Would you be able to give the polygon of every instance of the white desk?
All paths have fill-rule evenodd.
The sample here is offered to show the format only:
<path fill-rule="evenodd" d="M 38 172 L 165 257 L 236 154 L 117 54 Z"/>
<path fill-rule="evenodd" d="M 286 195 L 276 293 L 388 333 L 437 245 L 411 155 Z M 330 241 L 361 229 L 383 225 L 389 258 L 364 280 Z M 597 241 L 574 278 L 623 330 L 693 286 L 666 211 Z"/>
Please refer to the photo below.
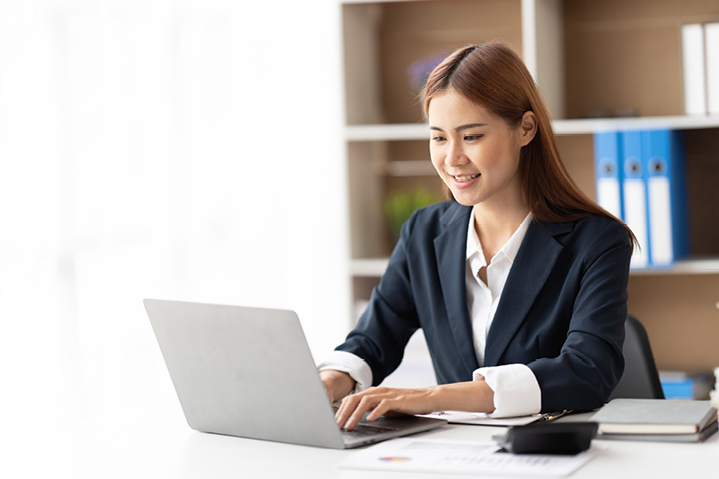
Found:
<path fill-rule="evenodd" d="M 7 478 L 59 477 L 64 478 L 211 478 L 215 479 L 286 478 L 349 478 L 375 479 L 416 477 L 434 479 L 448 475 L 395 473 L 338 469 L 337 464 L 354 451 L 332 450 L 197 433 L 187 427 L 178 408 L 166 405 L 164 409 L 153 406 L 145 409 L 129 408 L 124 411 L 107 411 L 73 425 L 66 424 L 62 428 L 51 425 L 44 430 L 16 430 L 11 437 L 4 433 L 0 463 L 0 477 Z M 573 474 L 571 478 L 702 478 L 719 477 L 719 433 L 703 444 L 689 444 L 611 441 L 599 441 L 608 448 Z M 449 425 L 439 430 L 423 434 L 426 438 L 486 441 L 504 428 Z"/>
<path fill-rule="evenodd" d="M 237 477 L 232 473 L 245 468 L 241 477 L 347 478 L 371 478 L 384 479 L 410 477 L 405 473 L 338 469 L 337 465 L 350 451 L 333 451 L 286 445 L 258 443 L 253 441 L 195 435 L 189 442 L 187 464 L 199 477 L 208 458 L 212 457 L 220 466 L 212 470 L 217 472 L 217 477 Z M 682 444 L 597 441 L 609 447 L 570 477 L 575 478 L 702 478 L 719 477 L 719 443 L 716 435 L 703 444 Z M 441 430 L 424 434 L 425 437 L 477 441 L 490 440 L 499 428 L 449 425 Z M 415 475 L 411 476 L 428 479 L 447 478 L 447 475 L 431 474 Z"/>

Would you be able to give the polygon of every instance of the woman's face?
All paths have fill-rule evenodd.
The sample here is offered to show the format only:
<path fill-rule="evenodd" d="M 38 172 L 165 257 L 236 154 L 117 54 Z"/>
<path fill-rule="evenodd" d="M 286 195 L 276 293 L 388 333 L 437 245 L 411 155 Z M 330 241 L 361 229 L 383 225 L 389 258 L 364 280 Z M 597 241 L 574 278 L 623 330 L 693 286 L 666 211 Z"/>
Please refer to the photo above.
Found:
<path fill-rule="evenodd" d="M 517 204 L 522 198 L 519 168 L 520 148 L 533 139 L 534 129 L 528 135 L 524 124 L 513 130 L 500 118 L 451 89 L 433 98 L 429 104 L 428 116 L 431 133 L 430 146 L 431 161 L 442 179 L 447 184 L 458 203 L 469 206 L 481 203 L 487 207 Z M 531 112 L 524 115 L 531 115 L 532 126 L 534 118 Z"/>

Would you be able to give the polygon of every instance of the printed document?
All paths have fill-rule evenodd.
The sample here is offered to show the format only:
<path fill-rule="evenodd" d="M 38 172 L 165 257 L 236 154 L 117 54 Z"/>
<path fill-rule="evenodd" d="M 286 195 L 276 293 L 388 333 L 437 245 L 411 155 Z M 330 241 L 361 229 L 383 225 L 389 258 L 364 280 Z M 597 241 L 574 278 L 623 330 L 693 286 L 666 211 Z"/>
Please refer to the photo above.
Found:
<path fill-rule="evenodd" d="M 588 450 L 575 455 L 546 455 L 512 454 L 504 452 L 496 443 L 415 438 L 401 438 L 383 442 L 363 450 L 355 451 L 339 464 L 340 468 L 416 472 L 482 474 L 546 477 L 563 477 L 572 473 L 596 455 L 598 449 L 594 446 Z"/>

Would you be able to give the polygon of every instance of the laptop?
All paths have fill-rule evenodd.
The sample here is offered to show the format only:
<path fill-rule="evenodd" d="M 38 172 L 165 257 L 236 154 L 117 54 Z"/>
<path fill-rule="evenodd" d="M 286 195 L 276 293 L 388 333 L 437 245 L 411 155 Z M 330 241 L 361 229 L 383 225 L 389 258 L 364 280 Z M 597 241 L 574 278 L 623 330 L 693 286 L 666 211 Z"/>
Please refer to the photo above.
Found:
<path fill-rule="evenodd" d="M 341 430 L 335 422 L 334 411 L 321 381 L 297 316 L 295 312 L 287 310 L 196 303 L 145 298 L 144 304 L 187 422 L 191 428 L 202 432 L 337 449 L 351 448 L 433 429 L 447 424 L 445 420 L 412 416 L 393 418 L 387 417 L 371 422 L 364 420 L 352 431 Z"/>

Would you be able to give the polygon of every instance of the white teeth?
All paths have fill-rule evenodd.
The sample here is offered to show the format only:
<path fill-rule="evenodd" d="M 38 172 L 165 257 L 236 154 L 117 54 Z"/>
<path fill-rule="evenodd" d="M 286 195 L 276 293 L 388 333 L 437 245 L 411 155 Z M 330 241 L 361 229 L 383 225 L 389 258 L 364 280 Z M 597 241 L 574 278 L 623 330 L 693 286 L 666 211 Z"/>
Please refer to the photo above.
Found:
<path fill-rule="evenodd" d="M 459 182 L 465 182 L 470 181 L 480 176 L 479 172 L 478 174 L 473 175 L 453 176 L 454 179 Z"/>

